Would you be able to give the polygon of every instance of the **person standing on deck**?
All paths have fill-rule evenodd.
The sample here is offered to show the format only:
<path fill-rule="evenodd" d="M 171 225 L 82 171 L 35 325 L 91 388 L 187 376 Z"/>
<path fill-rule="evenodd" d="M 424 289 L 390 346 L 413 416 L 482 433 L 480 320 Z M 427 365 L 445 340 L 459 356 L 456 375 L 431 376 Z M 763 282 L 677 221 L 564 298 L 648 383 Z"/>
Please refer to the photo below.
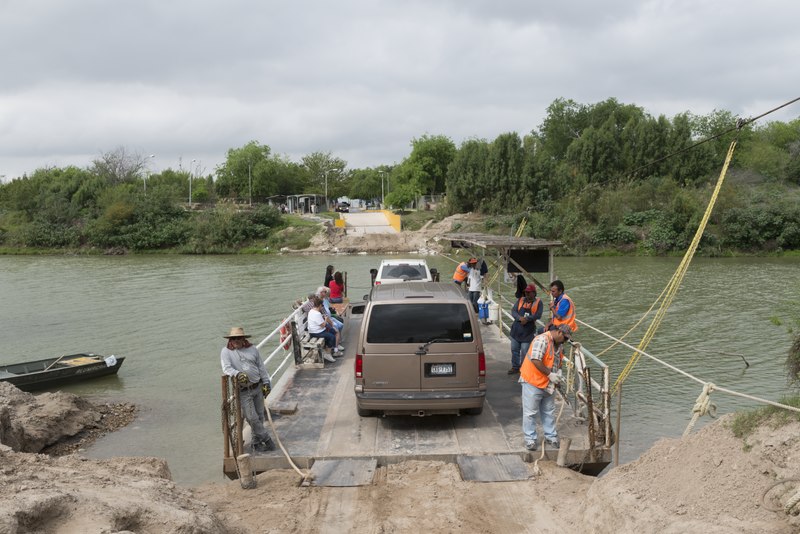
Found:
<path fill-rule="evenodd" d="M 341 272 L 337 271 L 334 275 L 328 286 L 330 291 L 330 303 L 343 303 L 343 293 L 344 289 L 343 276 Z"/>
<path fill-rule="evenodd" d="M 568 325 L 563 324 L 553 329 L 536 336 L 531 344 L 520 369 L 519 381 L 522 386 L 522 425 L 525 449 L 535 452 L 537 445 L 536 415 L 540 415 L 546 443 L 557 449 L 560 445 L 555 422 L 555 389 L 561 380 L 561 362 L 563 355 L 563 343 L 571 338 L 572 332 Z"/>
<path fill-rule="evenodd" d="M 527 354 L 531 342 L 537 334 L 537 326 L 536 321 L 541 318 L 543 307 L 541 300 L 536 295 L 536 288 L 534 284 L 530 284 L 524 290 L 523 294 L 513 306 L 511 312 L 514 319 L 509 335 L 511 347 L 511 367 L 508 372 L 509 375 L 519 373 L 522 362 L 522 357 Z"/>
<path fill-rule="evenodd" d="M 457 285 L 461 286 L 464 281 L 468 278 L 469 273 L 471 269 L 475 269 L 477 266 L 477 258 L 473 257 L 466 262 L 461 262 L 457 267 L 453 275 L 453 280 Z"/>
<path fill-rule="evenodd" d="M 476 267 L 469 270 L 467 282 L 468 284 L 468 295 L 474 310 L 478 314 L 478 300 L 481 294 L 483 277 L 479 269 Z"/>
<path fill-rule="evenodd" d="M 564 284 L 559 280 L 554 280 L 550 285 L 550 292 L 553 300 L 550 304 L 551 320 L 548 329 L 551 325 L 557 327 L 563 324 L 568 325 L 573 333 L 578 331 L 578 327 L 576 321 L 575 307 L 573 301 L 564 292 Z"/>
<path fill-rule="evenodd" d="M 264 400 L 271 391 L 271 379 L 257 348 L 248 341 L 249 335 L 246 335 L 242 327 L 232 327 L 228 336 L 222 336 L 229 341 L 221 352 L 221 363 L 223 374 L 232 377 L 239 390 L 242 415 L 246 419 L 252 430 L 252 445 L 254 452 L 272 451 L 275 447 L 265 427 L 266 415 Z"/>
<path fill-rule="evenodd" d="M 333 280 L 334 272 L 334 266 L 332 265 L 328 265 L 326 269 L 324 280 L 324 284 L 322 284 L 326 287 L 329 287 L 330 281 Z"/>

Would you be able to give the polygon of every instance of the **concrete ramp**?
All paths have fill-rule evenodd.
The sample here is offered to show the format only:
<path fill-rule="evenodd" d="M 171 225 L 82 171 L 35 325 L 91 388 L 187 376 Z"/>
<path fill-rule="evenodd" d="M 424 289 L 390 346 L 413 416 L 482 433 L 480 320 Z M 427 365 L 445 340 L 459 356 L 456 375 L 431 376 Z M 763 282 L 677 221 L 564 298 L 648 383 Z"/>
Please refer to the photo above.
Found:
<path fill-rule="evenodd" d="M 375 234 L 394 234 L 399 233 L 390 224 L 386 216 L 382 211 L 372 212 L 346 213 L 340 214 L 345 221 L 345 224 L 348 234 L 352 235 Z"/>

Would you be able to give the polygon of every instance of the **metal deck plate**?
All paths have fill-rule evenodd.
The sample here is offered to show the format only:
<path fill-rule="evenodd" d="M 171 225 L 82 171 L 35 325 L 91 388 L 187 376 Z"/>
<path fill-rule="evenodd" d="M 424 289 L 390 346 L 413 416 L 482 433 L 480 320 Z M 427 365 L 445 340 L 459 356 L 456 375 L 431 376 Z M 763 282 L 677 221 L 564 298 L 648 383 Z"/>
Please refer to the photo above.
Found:
<path fill-rule="evenodd" d="M 515 481 L 526 480 L 530 478 L 527 466 L 518 455 L 503 455 L 465 456 L 457 456 L 457 462 L 461 473 L 462 479 L 466 481 L 487 482 Z"/>
<path fill-rule="evenodd" d="M 311 471 L 314 478 L 311 484 L 315 486 L 344 487 L 371 485 L 377 466 L 377 459 L 373 458 L 360 459 L 318 460 L 314 462 Z"/>

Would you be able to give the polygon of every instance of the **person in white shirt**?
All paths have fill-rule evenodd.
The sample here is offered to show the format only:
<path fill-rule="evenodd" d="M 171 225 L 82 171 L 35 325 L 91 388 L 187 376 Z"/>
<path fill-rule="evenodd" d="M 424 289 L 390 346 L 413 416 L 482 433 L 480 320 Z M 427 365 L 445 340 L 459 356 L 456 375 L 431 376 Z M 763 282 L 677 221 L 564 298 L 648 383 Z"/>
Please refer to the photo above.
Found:
<path fill-rule="evenodd" d="M 328 317 L 324 315 L 322 300 L 315 296 L 312 308 L 308 311 L 307 322 L 307 327 L 310 337 L 315 338 L 321 338 L 325 340 L 325 348 L 323 351 L 323 358 L 330 363 L 335 361 L 334 356 L 339 356 L 343 354 L 339 349 L 337 343 L 337 339 L 338 333 Z"/>
<path fill-rule="evenodd" d="M 468 296 L 473 305 L 475 312 L 478 313 L 478 300 L 481 294 L 482 288 L 482 276 L 478 267 L 471 267 L 467 278 L 468 284 Z"/>

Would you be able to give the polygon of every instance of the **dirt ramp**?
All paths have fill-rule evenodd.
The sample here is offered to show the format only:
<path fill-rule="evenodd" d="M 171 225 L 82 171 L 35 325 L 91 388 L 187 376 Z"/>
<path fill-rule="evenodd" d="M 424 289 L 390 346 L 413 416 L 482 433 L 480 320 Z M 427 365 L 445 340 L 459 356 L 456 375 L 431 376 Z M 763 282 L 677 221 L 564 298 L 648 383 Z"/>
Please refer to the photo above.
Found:
<path fill-rule="evenodd" d="M 62 392 L 34 395 L 20 390 L 11 384 L 3 382 L 0 385 L 0 442 L 19 452 L 39 452 L 45 447 L 53 444 L 66 437 L 74 436 L 88 426 L 95 426 L 101 419 L 100 411 L 91 403 L 77 396 Z"/>
<path fill-rule="evenodd" d="M 736 532 L 749 534 L 780 533 L 797 533 L 800 529 L 798 518 L 766 510 L 761 503 L 763 491 L 780 478 L 800 475 L 800 465 L 795 462 L 792 469 L 785 469 L 787 457 L 796 460 L 800 446 L 800 423 L 777 429 L 764 428 L 746 443 L 733 435 L 729 427 L 731 416 L 726 416 L 723 420 L 707 426 L 684 439 L 662 439 L 635 461 L 615 469 L 595 482 L 587 494 L 584 518 L 596 533 L 643 532 L 659 532 L 663 534 L 698 532 L 717 534 Z"/>
<path fill-rule="evenodd" d="M 176 486 L 171 480 L 169 471 L 164 460 L 152 458 L 118 458 L 100 461 L 90 461 L 71 456 L 56 458 L 33 454 L 6 452 L 0 454 L 0 533 L 75 533 L 132 531 L 138 534 L 155 533 L 226 533 L 231 531 L 215 517 L 206 505 L 193 499 L 189 491 Z"/>

